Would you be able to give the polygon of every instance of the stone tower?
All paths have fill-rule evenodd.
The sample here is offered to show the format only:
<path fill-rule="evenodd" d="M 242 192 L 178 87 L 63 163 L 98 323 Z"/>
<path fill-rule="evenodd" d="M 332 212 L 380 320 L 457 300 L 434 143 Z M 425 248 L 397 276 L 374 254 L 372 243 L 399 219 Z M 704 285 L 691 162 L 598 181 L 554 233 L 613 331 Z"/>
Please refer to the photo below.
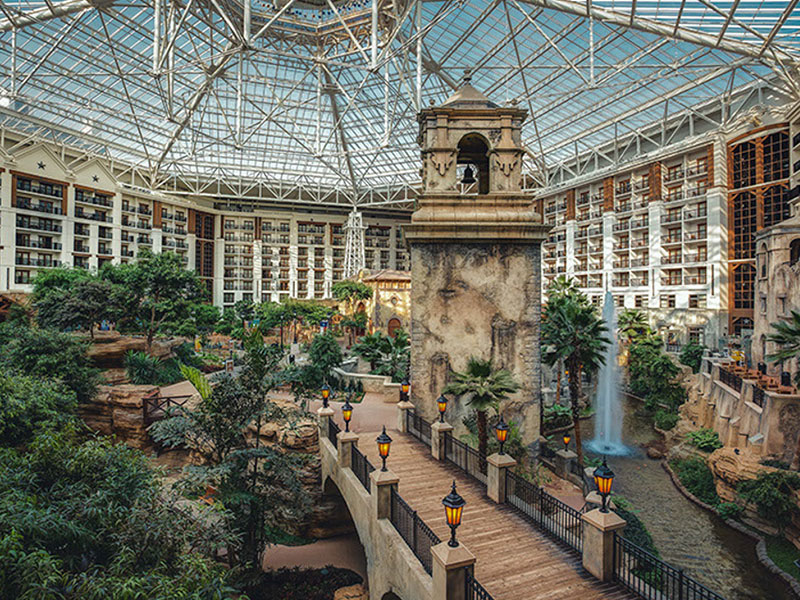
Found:
<path fill-rule="evenodd" d="M 412 401 L 429 422 L 437 415 L 435 401 L 450 378 L 451 370 L 464 370 L 470 355 L 492 360 L 496 368 L 510 369 L 522 389 L 503 405 L 503 415 L 519 424 L 526 444 L 538 441 L 540 421 L 540 388 L 541 244 L 549 228 L 535 211 L 530 194 L 522 192 L 522 161 L 521 126 L 528 112 L 515 106 L 499 107 L 472 86 L 468 75 L 459 90 L 440 106 L 426 108 L 418 115 L 422 165 L 422 190 L 410 223 L 404 230 L 412 258 L 412 329 L 411 352 Z M 446 420 L 458 428 L 469 409 L 461 402 L 450 402 Z M 478 181 L 466 187 L 462 182 L 473 177 Z M 468 168 L 465 176 L 457 175 Z"/>

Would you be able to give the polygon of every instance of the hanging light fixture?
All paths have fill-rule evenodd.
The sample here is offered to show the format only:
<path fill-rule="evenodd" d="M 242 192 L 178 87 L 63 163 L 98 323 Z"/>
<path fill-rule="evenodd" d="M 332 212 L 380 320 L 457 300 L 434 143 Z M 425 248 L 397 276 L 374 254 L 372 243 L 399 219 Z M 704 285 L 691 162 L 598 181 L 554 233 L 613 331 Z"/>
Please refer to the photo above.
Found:
<path fill-rule="evenodd" d="M 466 185 L 473 184 L 477 181 L 474 177 L 474 173 L 469 164 L 465 168 L 463 176 L 461 183 Z"/>
<path fill-rule="evenodd" d="M 437 400 L 437 405 L 440 416 L 440 422 L 443 423 L 444 421 L 444 417 L 447 406 L 448 399 L 442 394 Z"/>
<path fill-rule="evenodd" d="M 499 454 L 504 456 L 504 444 L 507 439 L 509 428 L 501 415 L 500 421 L 496 424 L 495 428 L 496 438 L 499 443 L 500 447 Z"/>
<path fill-rule="evenodd" d="M 448 542 L 449 547 L 458 547 L 459 543 L 456 539 L 456 530 L 461 522 L 463 508 L 466 503 L 464 499 L 457 493 L 455 480 L 454 479 L 451 492 L 444 498 L 442 502 L 445 508 L 447 523 L 451 530 L 451 538 Z"/>
<path fill-rule="evenodd" d="M 390 449 L 390 445 L 392 440 L 388 435 L 384 424 L 382 432 L 376 439 L 378 446 L 379 454 L 381 458 L 382 462 L 382 466 L 381 471 L 387 471 L 386 466 L 386 460 L 389 454 Z"/>

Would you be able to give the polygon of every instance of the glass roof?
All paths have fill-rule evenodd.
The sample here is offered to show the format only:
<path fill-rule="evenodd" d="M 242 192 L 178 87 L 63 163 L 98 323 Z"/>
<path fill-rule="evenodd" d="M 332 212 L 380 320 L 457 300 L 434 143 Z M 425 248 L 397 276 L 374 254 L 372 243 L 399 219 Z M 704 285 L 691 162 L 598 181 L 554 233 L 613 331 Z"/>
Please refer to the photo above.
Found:
<path fill-rule="evenodd" d="M 790 97 L 799 98 L 800 16 L 796 0 L 472 0 L 466 1 L 362 0 L 252 0 L 249 6 L 235 0 L 3 0 L 0 24 L 0 51 L 3 56 L 0 89 L 0 122 L 11 128 L 51 133 L 66 141 L 138 166 L 156 182 L 171 177 L 185 180 L 245 180 L 274 185 L 337 188 L 355 197 L 373 187 L 413 184 L 419 178 L 416 113 L 419 107 L 441 102 L 452 94 L 466 68 L 473 70 L 472 84 L 497 103 L 516 101 L 531 113 L 523 132 L 531 172 L 703 102 L 730 97 L 734 89 L 766 83 Z"/>

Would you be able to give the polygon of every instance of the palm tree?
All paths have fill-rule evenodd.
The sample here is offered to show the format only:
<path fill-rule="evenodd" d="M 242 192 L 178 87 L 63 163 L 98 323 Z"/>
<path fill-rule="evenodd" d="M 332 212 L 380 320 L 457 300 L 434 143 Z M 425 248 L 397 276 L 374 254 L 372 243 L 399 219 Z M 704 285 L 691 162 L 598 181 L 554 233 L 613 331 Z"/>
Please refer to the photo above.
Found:
<path fill-rule="evenodd" d="M 604 351 L 610 340 L 604 335 L 609 331 L 583 293 L 578 292 L 550 297 L 544 311 L 542 327 L 542 340 L 545 348 L 543 355 L 544 361 L 551 366 L 563 359 L 567 369 L 573 420 L 574 434 L 579 465 L 584 466 L 581 434 L 579 425 L 580 409 L 580 399 L 582 395 L 581 377 L 583 372 L 593 373 L 605 362 Z"/>
<path fill-rule="evenodd" d="M 631 309 L 625 309 L 620 312 L 617 318 L 617 326 L 622 338 L 629 342 L 636 338 L 645 334 L 649 329 L 648 319 L 642 311 Z"/>
<path fill-rule="evenodd" d="M 774 332 L 767 335 L 767 340 L 777 345 L 778 349 L 774 353 L 767 355 L 766 359 L 772 362 L 781 362 L 790 361 L 793 359 L 800 359 L 800 311 L 793 311 L 791 313 L 791 318 L 787 321 L 782 320 L 771 324 Z M 795 453 L 792 462 L 791 467 L 794 471 L 800 469 L 800 436 L 799 436 Z M 795 384 L 800 386 L 800 368 L 795 374 Z"/>
<path fill-rule="evenodd" d="M 504 369 L 494 371 L 491 360 L 485 360 L 475 357 L 470 357 L 465 372 L 453 372 L 453 381 L 446 386 L 443 393 L 448 393 L 460 397 L 468 396 L 467 404 L 476 411 L 477 417 L 479 452 L 480 456 L 486 456 L 488 443 L 487 420 L 486 411 L 491 408 L 497 411 L 502 400 L 519 389 L 519 385 L 508 370 Z"/>
<path fill-rule="evenodd" d="M 386 345 L 383 334 L 377 331 L 376 332 L 362 336 L 352 348 L 352 352 L 369 363 L 371 372 L 376 369 L 383 355 L 384 349 Z"/>

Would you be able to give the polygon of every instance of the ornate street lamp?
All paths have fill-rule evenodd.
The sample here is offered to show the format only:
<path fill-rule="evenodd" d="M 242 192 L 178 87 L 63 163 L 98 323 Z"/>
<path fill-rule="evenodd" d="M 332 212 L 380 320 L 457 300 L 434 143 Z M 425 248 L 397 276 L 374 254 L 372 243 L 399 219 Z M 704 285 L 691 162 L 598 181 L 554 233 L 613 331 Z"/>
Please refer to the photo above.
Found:
<path fill-rule="evenodd" d="M 387 471 L 386 466 L 386 460 L 389 454 L 390 450 L 390 446 L 392 439 L 387 435 L 385 426 L 384 424 L 382 432 L 376 439 L 378 445 L 378 449 L 382 462 L 382 466 L 381 471 Z"/>
<path fill-rule="evenodd" d="M 569 447 L 569 444 L 571 440 L 571 437 L 568 431 L 563 434 L 562 439 L 563 442 L 565 447 L 565 451 L 568 451 Z"/>
<path fill-rule="evenodd" d="M 594 480 L 597 487 L 598 491 L 602 498 L 601 512 L 608 513 L 607 500 L 611 492 L 614 476 L 614 472 L 608 467 L 605 456 L 602 465 L 596 468 L 593 474 Z"/>
<path fill-rule="evenodd" d="M 504 444 L 507 439 L 509 428 L 501 415 L 500 421 L 496 424 L 495 428 L 496 438 L 499 443 L 500 447 L 499 454 L 504 456 Z"/>
<path fill-rule="evenodd" d="M 410 388 L 410 384 L 407 379 L 404 379 L 401 384 L 401 388 L 402 400 L 404 401 L 408 401 L 409 394 Z"/>
<path fill-rule="evenodd" d="M 443 423 L 444 421 L 444 417 L 447 406 L 448 399 L 442 394 L 437 400 L 437 404 L 440 417 L 440 422 Z"/>
<path fill-rule="evenodd" d="M 323 399 L 323 406 L 324 408 L 328 408 L 328 400 L 330 396 L 330 389 L 326 382 L 322 387 L 321 390 L 321 395 Z"/>
<path fill-rule="evenodd" d="M 352 405 L 349 404 L 349 399 L 347 399 L 342 407 L 342 411 L 343 419 L 345 422 L 346 427 L 345 431 L 349 433 L 349 424 L 352 417 L 352 413 L 353 409 Z"/>
<path fill-rule="evenodd" d="M 456 539 L 456 528 L 460 525 L 461 521 L 463 507 L 466 503 L 464 499 L 457 493 L 455 480 L 454 479 L 451 492 L 444 498 L 442 502 L 445 508 L 447 523 L 451 530 L 451 538 L 448 542 L 449 547 L 458 547 L 459 543 Z"/>

